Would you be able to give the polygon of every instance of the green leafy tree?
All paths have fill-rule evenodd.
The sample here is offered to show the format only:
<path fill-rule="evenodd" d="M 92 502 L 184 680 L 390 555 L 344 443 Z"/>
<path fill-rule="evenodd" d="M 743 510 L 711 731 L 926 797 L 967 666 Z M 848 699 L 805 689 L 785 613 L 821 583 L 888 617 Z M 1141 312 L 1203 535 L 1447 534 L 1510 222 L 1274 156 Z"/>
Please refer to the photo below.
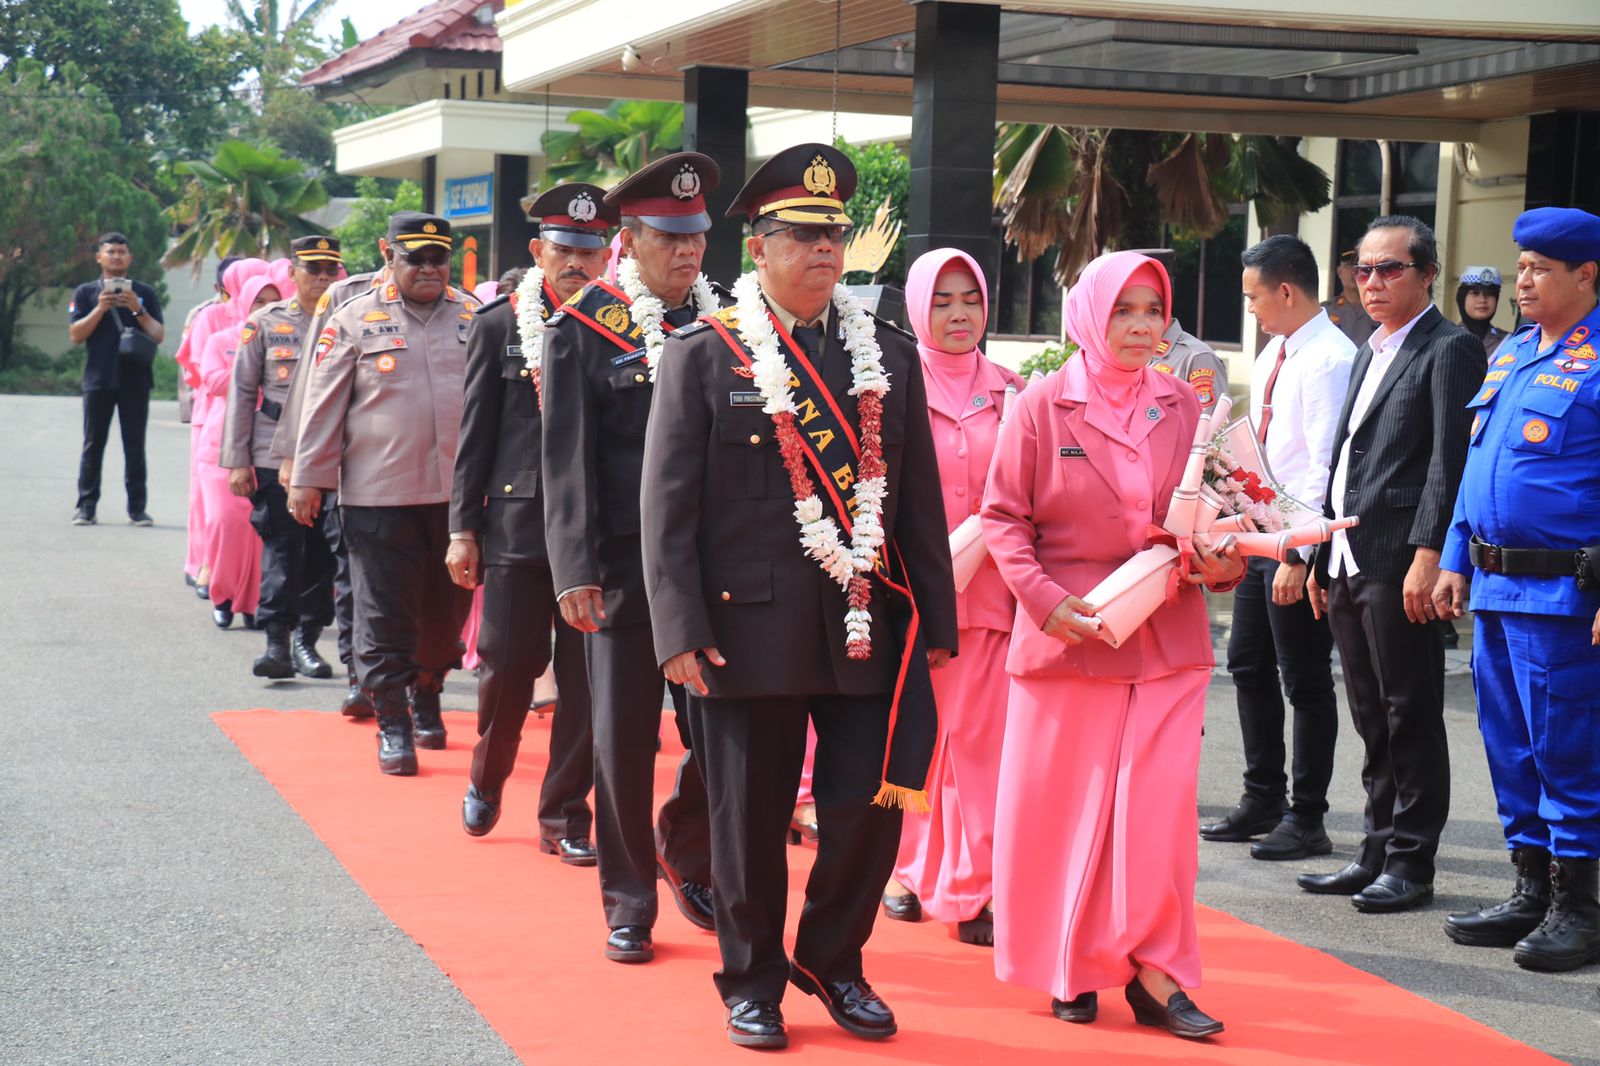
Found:
<path fill-rule="evenodd" d="M 167 210 L 168 218 L 183 232 L 162 260 L 167 267 L 193 263 L 197 267 L 208 256 L 288 254 L 290 240 L 315 230 L 301 215 L 326 203 L 327 196 L 319 180 L 301 161 L 285 157 L 276 146 L 256 146 L 238 140 L 223 143 L 210 161 L 190 160 L 173 168 L 190 179 L 180 199 Z"/>
<path fill-rule="evenodd" d="M 849 158 L 857 171 L 857 185 L 854 195 L 846 204 L 846 211 L 857 231 L 871 224 L 879 207 L 886 199 L 891 200 L 890 219 L 904 224 L 909 196 L 910 176 L 910 160 L 892 143 L 875 143 L 853 147 L 839 137 L 834 145 Z M 906 271 L 904 238 L 899 239 L 877 278 L 879 283 L 903 286 Z M 866 284 L 871 280 L 868 274 L 858 272 L 845 276 L 847 284 Z"/>
<path fill-rule="evenodd" d="M 548 162 L 540 188 L 545 189 L 564 182 L 579 181 L 608 185 L 636 171 L 662 155 L 682 150 L 684 111 L 682 103 L 651 101 L 615 101 L 603 112 L 573 110 L 567 117 L 577 128 L 573 130 L 548 130 L 541 140 Z"/>
<path fill-rule="evenodd" d="M 229 21 L 239 43 L 240 54 L 247 67 L 257 73 L 264 96 L 269 96 L 274 89 L 294 85 L 300 76 L 326 60 L 329 54 L 326 44 L 316 36 L 316 24 L 333 5 L 335 0 L 293 0 L 286 4 L 276 0 L 258 0 L 250 4 L 239 0 L 228 0 Z"/>
<path fill-rule="evenodd" d="M 35 60 L 12 62 L 0 76 L 0 172 L 5 175 L 6 191 L 0 198 L 0 369 L 14 356 L 17 323 L 26 303 L 46 288 L 76 284 L 99 275 L 94 261 L 95 237 L 114 229 L 127 235 L 138 263 L 150 264 L 165 242 L 166 230 L 156 198 L 124 176 L 133 168 L 134 154 L 120 137 L 117 111 L 102 93 L 82 81 L 71 65 L 52 72 Z"/>
<path fill-rule="evenodd" d="M 420 186 L 410 181 L 402 181 L 392 197 L 385 194 L 377 179 L 363 175 L 357 182 L 357 199 L 348 218 L 335 232 L 341 243 L 341 253 L 347 270 L 350 274 L 377 270 L 382 263 L 377 241 L 386 235 L 390 215 L 400 210 L 423 210 L 423 193 Z"/>

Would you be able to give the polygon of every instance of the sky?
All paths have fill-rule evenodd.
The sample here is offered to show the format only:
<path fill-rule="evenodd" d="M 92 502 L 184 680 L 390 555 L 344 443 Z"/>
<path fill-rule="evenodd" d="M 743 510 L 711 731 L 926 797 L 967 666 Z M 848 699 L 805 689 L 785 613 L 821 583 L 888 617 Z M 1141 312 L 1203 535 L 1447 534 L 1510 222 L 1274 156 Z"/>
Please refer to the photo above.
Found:
<path fill-rule="evenodd" d="M 317 22 L 317 34 L 324 38 L 337 33 L 341 20 L 350 17 L 362 39 L 367 39 L 425 5 L 426 0 L 336 0 Z M 227 0 L 180 0 L 180 8 L 193 33 L 213 24 L 221 24 L 227 21 Z M 280 9 L 286 13 L 292 0 L 280 0 Z"/>

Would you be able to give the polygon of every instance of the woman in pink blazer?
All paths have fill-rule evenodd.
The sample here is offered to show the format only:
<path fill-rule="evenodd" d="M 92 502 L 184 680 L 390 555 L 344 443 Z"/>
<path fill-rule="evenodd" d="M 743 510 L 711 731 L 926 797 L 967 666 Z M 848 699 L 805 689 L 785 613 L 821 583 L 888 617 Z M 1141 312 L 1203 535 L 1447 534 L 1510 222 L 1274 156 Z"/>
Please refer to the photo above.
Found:
<path fill-rule="evenodd" d="M 924 911 L 938 921 L 956 924 L 960 940 L 977 944 L 993 944 L 993 828 L 1006 700 L 1005 658 L 1016 605 L 991 558 L 957 598 L 961 653 L 932 677 L 940 717 L 941 741 L 928 783 L 931 814 L 906 814 L 894 877 L 884 895 L 885 916 L 914 922 Z M 1006 386 L 1023 387 L 1022 378 L 988 360 L 979 346 L 986 324 L 988 294 L 981 267 L 963 251 L 945 247 L 924 253 L 909 269 L 906 285 L 907 314 L 918 341 L 939 468 L 948 531 L 978 512 L 1000 425 Z"/>
<path fill-rule="evenodd" d="M 1050 992 L 1055 1015 L 1073 1023 L 1095 1020 L 1098 989 L 1122 986 L 1137 1021 L 1191 1038 L 1223 1031 L 1182 992 L 1201 983 L 1193 902 L 1198 865 L 1196 795 L 1204 698 L 1214 659 L 1201 583 L 1220 591 L 1238 582 L 1244 569 L 1236 551 L 1217 557 L 1202 551 L 1164 605 L 1118 649 L 1100 640 L 1081 618 L 1095 609 L 1080 598 L 1148 542 L 1182 474 L 1199 417 L 1199 401 L 1189 384 L 1146 368 L 1170 317 L 1170 286 L 1163 267 L 1147 257 L 1124 251 L 1093 260 L 1068 295 L 1067 330 L 1082 350 L 1022 396 L 1002 432 L 982 508 L 984 533 L 1000 573 L 1018 601 L 1006 666 L 1010 681 L 995 830 L 996 970 L 1001 979 Z"/>

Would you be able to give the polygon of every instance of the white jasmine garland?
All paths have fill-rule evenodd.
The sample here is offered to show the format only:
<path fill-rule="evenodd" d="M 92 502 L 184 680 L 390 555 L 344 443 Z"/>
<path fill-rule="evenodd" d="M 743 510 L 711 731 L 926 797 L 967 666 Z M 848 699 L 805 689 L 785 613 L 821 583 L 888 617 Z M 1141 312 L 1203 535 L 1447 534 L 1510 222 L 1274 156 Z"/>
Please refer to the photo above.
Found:
<path fill-rule="evenodd" d="M 645 342 L 646 360 L 651 382 L 655 381 L 658 361 L 665 341 L 665 333 L 661 325 L 667 310 L 663 301 L 652 293 L 642 280 L 637 260 L 630 256 L 619 263 L 617 275 L 619 284 L 630 303 L 630 314 L 635 325 L 640 328 Z M 720 303 L 704 273 L 697 275 L 690 292 L 692 305 L 697 317 L 718 310 Z"/>
<path fill-rule="evenodd" d="M 523 358 L 531 376 L 537 377 L 540 373 L 542 341 L 546 328 L 543 287 L 544 276 L 541 268 L 535 264 L 529 267 L 516 290 L 516 317 L 521 343 Z"/>

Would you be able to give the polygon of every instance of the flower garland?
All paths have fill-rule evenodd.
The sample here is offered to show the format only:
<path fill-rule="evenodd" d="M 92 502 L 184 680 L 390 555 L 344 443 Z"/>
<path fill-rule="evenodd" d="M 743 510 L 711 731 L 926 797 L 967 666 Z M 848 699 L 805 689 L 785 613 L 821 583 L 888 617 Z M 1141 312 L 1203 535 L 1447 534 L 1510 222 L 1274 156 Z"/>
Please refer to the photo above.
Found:
<path fill-rule="evenodd" d="M 789 381 L 791 375 L 755 273 L 746 273 L 733 288 L 739 333 L 753 354 L 754 382 L 764 401 L 763 411 L 773 418 L 780 449 L 796 501 L 794 515 L 799 526 L 801 546 L 846 593 L 849 607 L 846 616 L 847 654 L 850 659 L 866 659 L 871 655 L 870 575 L 884 541 L 882 515 L 887 483 L 881 436 L 882 397 L 890 388 L 876 336 L 876 325 L 849 289 L 836 284 L 833 297 L 852 366 L 852 386 L 848 393 L 857 397 L 862 452 L 854 494 L 855 515 L 849 548 L 844 545 L 836 519 L 826 514 L 806 465 L 804 446 L 794 423 L 797 411 Z"/>
<path fill-rule="evenodd" d="M 641 331 L 645 340 L 646 360 L 651 382 L 655 382 L 658 362 L 665 340 L 662 322 L 667 309 L 663 301 L 653 294 L 642 280 L 637 260 L 630 257 L 619 262 L 617 279 L 630 304 L 630 314 L 634 323 Z M 691 289 L 691 300 L 696 317 L 718 310 L 721 304 L 703 273 L 697 275 Z"/>
<path fill-rule="evenodd" d="M 522 353 L 532 381 L 542 401 L 541 373 L 542 357 L 542 341 L 546 327 L 543 286 L 544 276 L 541 268 L 536 264 L 529 267 L 515 292 L 515 314 L 521 341 Z"/>

